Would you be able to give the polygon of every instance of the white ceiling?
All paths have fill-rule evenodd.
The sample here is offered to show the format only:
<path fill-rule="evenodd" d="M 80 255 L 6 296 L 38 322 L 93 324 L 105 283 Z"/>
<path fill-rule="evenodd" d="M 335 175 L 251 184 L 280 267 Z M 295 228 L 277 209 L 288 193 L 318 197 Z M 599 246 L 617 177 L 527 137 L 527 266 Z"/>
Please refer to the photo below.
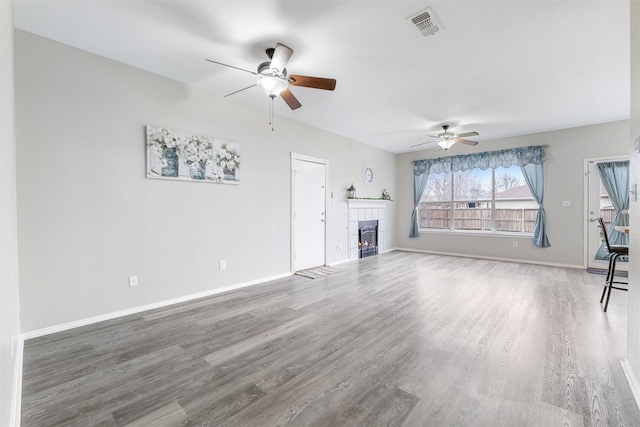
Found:
<path fill-rule="evenodd" d="M 280 98 L 273 104 L 276 114 L 395 153 L 435 147 L 435 143 L 415 148 L 409 146 L 431 140 L 428 135 L 448 123 L 457 134 L 477 130 L 479 142 L 505 137 L 625 119 L 629 117 L 630 69 L 629 0 L 511 1 L 181 1 L 54 1 L 14 0 L 14 27 L 222 95 L 253 84 L 256 76 L 204 61 L 208 58 L 253 71 L 268 58 L 263 51 L 281 41 L 295 51 L 287 66 L 289 73 L 338 79 L 335 92 L 298 87 L 290 88 L 303 106 L 292 112 Z M 429 6 L 443 27 L 437 34 L 423 38 L 407 18 Z M 269 99 L 256 87 L 229 97 L 265 110 L 265 122 L 268 122 Z"/>

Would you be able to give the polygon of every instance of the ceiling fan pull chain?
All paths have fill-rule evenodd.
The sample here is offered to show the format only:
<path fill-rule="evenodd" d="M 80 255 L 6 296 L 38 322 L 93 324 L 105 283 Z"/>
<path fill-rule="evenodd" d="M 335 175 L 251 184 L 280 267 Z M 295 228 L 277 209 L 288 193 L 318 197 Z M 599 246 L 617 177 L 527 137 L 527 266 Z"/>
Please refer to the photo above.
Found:
<path fill-rule="evenodd" d="M 271 130 L 274 131 L 273 118 L 273 105 L 274 97 L 270 97 L 270 102 L 271 100 L 270 107 L 270 118 L 269 123 L 271 126 Z"/>

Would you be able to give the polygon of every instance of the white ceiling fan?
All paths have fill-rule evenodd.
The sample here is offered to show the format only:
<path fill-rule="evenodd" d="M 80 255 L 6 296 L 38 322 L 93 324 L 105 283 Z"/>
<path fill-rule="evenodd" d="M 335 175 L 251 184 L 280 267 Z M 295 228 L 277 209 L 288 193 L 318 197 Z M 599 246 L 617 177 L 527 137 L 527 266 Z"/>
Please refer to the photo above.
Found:
<path fill-rule="evenodd" d="M 226 97 L 253 87 L 258 86 L 272 99 L 280 96 L 292 110 L 299 108 L 301 104 L 289 89 L 289 85 L 332 91 L 335 89 L 336 83 L 335 79 L 288 74 L 286 66 L 293 53 L 292 49 L 281 43 L 277 43 L 276 48 L 269 48 L 265 50 L 269 60 L 260 64 L 255 72 L 219 62 L 209 59 L 205 59 L 210 62 L 232 68 L 250 73 L 258 77 L 257 83 L 230 93 Z"/>
<path fill-rule="evenodd" d="M 474 131 L 460 134 L 456 134 L 448 131 L 450 125 L 442 125 L 443 132 L 439 133 L 435 135 L 428 135 L 431 137 L 437 139 L 434 141 L 430 141 L 418 144 L 411 146 L 412 148 L 415 147 L 433 142 L 437 142 L 438 147 L 436 147 L 435 151 L 439 151 L 444 149 L 445 151 L 452 147 L 456 143 L 460 143 L 465 145 L 474 146 L 478 144 L 478 142 L 465 139 L 462 139 L 471 136 L 477 136 L 480 134 Z"/>
<path fill-rule="evenodd" d="M 273 100 L 278 96 L 283 99 L 290 109 L 294 110 L 301 107 L 301 104 L 289 89 L 289 86 L 300 86 L 309 88 L 333 91 L 336 85 L 336 79 L 314 77 L 299 75 L 288 74 L 286 66 L 293 53 L 292 49 L 281 43 L 277 43 L 276 47 L 266 49 L 266 53 L 270 61 L 263 62 L 259 65 L 256 72 L 209 59 L 205 59 L 210 62 L 250 73 L 258 77 L 257 82 L 247 87 L 237 90 L 226 95 L 226 97 L 256 86 L 260 87 L 271 100 L 270 121 L 273 131 Z"/>

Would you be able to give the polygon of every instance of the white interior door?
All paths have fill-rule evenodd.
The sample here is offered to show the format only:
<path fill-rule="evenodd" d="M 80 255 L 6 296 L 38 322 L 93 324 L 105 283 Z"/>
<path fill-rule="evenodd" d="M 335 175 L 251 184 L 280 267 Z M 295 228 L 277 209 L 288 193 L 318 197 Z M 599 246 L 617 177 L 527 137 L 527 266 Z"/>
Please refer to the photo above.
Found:
<path fill-rule="evenodd" d="M 325 265 L 326 242 L 325 238 L 326 220 L 326 165 L 323 163 L 293 158 L 293 198 L 294 246 L 293 250 L 294 262 L 294 270 L 297 271 Z"/>
<path fill-rule="evenodd" d="M 603 216 L 605 212 L 614 209 L 603 186 L 597 168 L 597 164 L 601 162 L 618 161 L 628 159 L 616 157 L 616 158 L 592 160 L 587 162 L 588 201 L 587 205 L 589 219 L 594 217 Z M 594 269 L 608 269 L 608 260 L 596 260 L 595 255 L 601 243 L 600 231 L 597 222 L 592 222 L 588 221 L 587 246 L 587 267 Z M 615 269 L 626 271 L 628 267 L 626 263 L 618 262 Z"/>

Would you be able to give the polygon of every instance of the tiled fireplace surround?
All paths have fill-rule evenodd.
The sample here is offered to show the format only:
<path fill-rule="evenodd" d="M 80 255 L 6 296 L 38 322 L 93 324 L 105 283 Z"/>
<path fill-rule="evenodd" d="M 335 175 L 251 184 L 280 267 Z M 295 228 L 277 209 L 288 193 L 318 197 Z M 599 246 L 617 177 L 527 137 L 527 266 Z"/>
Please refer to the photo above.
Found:
<path fill-rule="evenodd" d="M 349 215 L 349 260 L 358 259 L 358 221 L 378 220 L 378 252 L 381 253 L 385 251 L 386 211 L 386 202 L 381 200 L 370 200 L 348 199 Z"/>

